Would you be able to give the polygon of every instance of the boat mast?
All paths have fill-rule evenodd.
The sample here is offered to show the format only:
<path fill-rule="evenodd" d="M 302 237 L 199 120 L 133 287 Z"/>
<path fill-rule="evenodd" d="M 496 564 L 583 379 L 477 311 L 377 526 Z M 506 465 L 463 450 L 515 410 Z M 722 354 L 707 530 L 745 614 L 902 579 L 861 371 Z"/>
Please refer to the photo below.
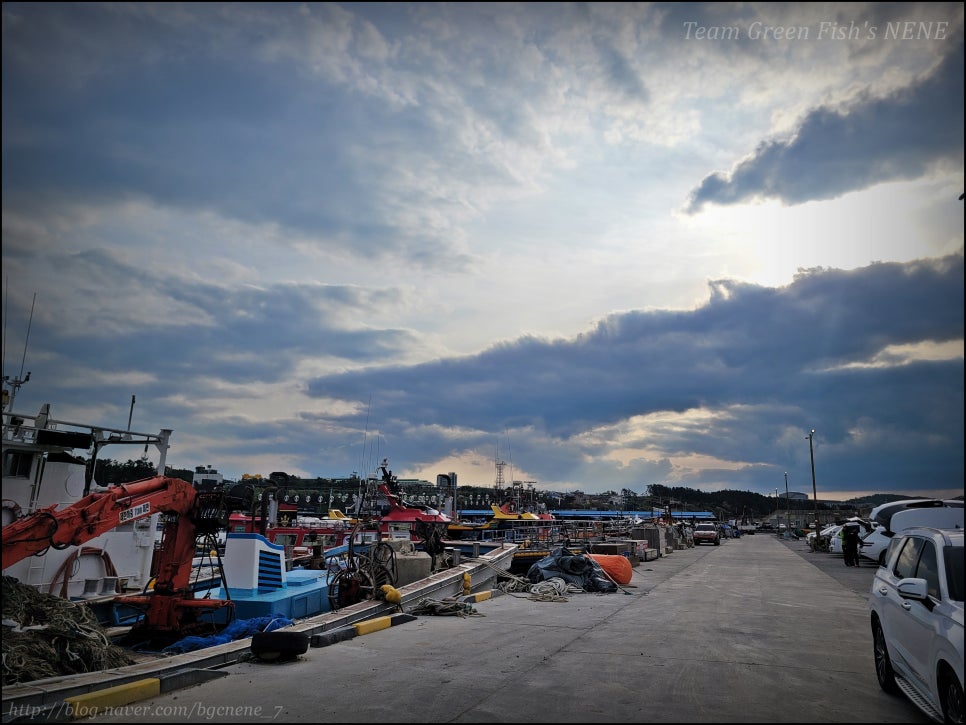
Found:
<path fill-rule="evenodd" d="M 34 292 L 25 340 L 20 372 L 18 377 L 12 379 L 7 374 L 2 376 L 2 383 L 10 388 L 9 394 L 5 387 L 2 392 L 2 407 L 5 411 L 8 407 L 12 412 L 17 393 L 22 385 L 29 381 L 31 374 L 29 370 L 24 378 L 25 361 L 34 311 L 37 293 Z M 6 322 L 9 316 L 9 284 L 7 290 L 5 304 L 7 311 L 4 316 L 3 346 L 4 356 L 6 349 Z M 5 359 L 2 364 L 5 366 Z"/>

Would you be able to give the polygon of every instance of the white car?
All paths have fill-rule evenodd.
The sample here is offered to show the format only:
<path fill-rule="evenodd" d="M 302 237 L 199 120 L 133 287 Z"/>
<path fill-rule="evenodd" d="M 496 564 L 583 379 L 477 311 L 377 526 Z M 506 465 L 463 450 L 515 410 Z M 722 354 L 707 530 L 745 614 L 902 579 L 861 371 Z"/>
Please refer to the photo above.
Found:
<path fill-rule="evenodd" d="M 830 534 L 829 540 L 828 551 L 833 554 L 844 555 L 842 533 L 843 525 L 835 527 L 835 531 Z M 848 518 L 845 523 L 854 522 L 858 522 L 861 528 L 860 530 L 863 534 L 871 532 L 874 527 L 869 522 L 857 517 Z"/>
<path fill-rule="evenodd" d="M 840 529 L 832 539 L 829 546 L 829 552 L 835 554 L 844 555 L 844 541 L 842 535 L 842 529 Z"/>
<path fill-rule="evenodd" d="M 878 525 L 872 531 L 862 537 L 859 552 L 860 556 L 875 561 L 881 566 L 884 562 L 885 553 L 892 540 L 892 535 L 884 526 Z"/>
<path fill-rule="evenodd" d="M 888 547 L 895 533 L 914 526 L 925 526 L 941 528 L 964 527 L 964 510 L 962 501 L 951 501 L 925 500 L 910 502 L 899 502 L 883 505 L 891 508 L 878 507 L 872 511 L 872 520 L 879 525 L 862 538 L 859 551 L 860 555 L 881 565 Z M 893 508 L 902 503 L 906 503 L 905 507 Z"/>
<path fill-rule="evenodd" d="M 843 554 L 842 541 L 840 534 L 843 527 L 842 525 L 837 525 L 830 529 L 827 535 L 828 544 L 827 547 L 829 553 L 838 554 Z"/>
<path fill-rule="evenodd" d="M 881 688 L 891 694 L 903 693 L 929 717 L 941 723 L 963 723 L 964 639 L 964 534 L 962 528 L 942 529 L 915 527 L 894 535 L 886 552 L 884 564 L 876 570 L 868 601 L 874 645 L 874 657 L 877 679 Z"/>

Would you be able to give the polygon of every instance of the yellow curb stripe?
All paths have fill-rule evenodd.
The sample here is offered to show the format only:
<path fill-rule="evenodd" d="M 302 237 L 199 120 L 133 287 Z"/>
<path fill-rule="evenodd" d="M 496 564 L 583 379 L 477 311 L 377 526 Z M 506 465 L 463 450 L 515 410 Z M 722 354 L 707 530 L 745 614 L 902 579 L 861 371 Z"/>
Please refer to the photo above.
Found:
<path fill-rule="evenodd" d="M 353 625 L 358 635 L 362 635 L 388 628 L 391 626 L 391 617 L 387 616 L 384 616 L 358 623 Z"/>
<path fill-rule="evenodd" d="M 490 599 L 492 595 L 492 591 L 490 589 L 461 597 L 462 601 L 476 603 Z"/>
<path fill-rule="evenodd" d="M 72 719 L 91 717 L 102 711 L 123 706 L 141 700 L 160 695 L 160 678 L 149 678 L 63 699 Z"/>

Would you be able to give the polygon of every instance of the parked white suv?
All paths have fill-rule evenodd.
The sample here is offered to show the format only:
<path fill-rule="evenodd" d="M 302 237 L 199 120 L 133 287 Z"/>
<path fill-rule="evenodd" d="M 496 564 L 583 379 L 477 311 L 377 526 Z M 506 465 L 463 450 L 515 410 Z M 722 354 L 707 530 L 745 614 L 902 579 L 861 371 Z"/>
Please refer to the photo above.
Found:
<path fill-rule="evenodd" d="M 964 535 L 963 529 L 942 529 L 916 527 L 894 535 L 886 552 L 884 565 L 877 568 L 868 600 L 873 638 L 876 675 L 881 688 L 888 693 L 903 693 L 927 715 L 938 722 L 963 723 L 964 639 Z"/>
<path fill-rule="evenodd" d="M 963 500 L 918 499 L 893 502 L 876 507 L 871 513 L 872 522 L 877 525 L 871 532 L 863 536 L 859 552 L 861 556 L 882 565 L 886 551 L 895 533 L 914 526 L 924 526 L 942 528 L 964 527 L 964 515 Z"/>

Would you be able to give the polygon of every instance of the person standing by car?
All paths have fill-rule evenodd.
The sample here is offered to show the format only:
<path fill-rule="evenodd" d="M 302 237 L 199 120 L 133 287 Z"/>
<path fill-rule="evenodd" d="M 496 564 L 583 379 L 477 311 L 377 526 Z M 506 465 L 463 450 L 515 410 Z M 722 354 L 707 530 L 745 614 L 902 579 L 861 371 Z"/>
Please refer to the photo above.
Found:
<path fill-rule="evenodd" d="M 851 520 L 842 527 L 842 538 L 844 558 L 846 566 L 860 566 L 859 554 L 858 554 L 860 542 L 860 524 Z"/>

